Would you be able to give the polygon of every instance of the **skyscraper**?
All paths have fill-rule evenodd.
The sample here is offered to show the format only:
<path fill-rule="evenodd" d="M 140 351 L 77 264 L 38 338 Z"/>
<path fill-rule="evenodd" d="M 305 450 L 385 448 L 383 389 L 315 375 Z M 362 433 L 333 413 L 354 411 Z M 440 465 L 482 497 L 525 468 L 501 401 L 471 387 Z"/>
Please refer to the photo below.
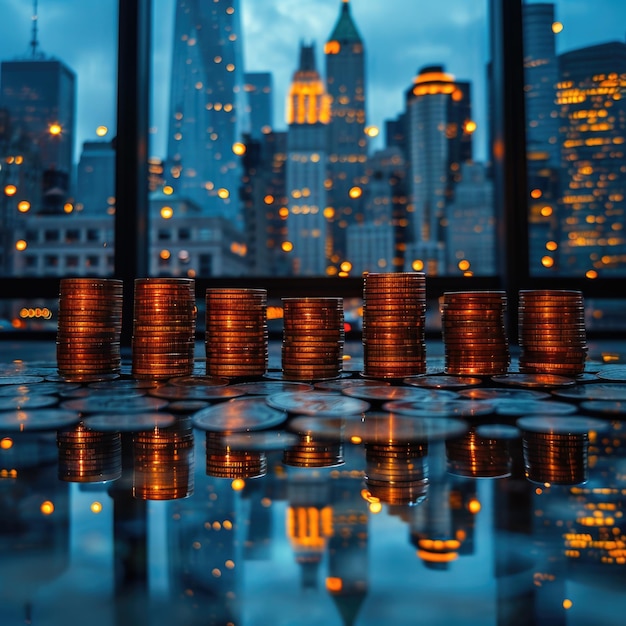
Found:
<path fill-rule="evenodd" d="M 39 162 L 35 169 L 41 168 L 42 178 L 38 195 L 27 199 L 35 212 L 62 213 L 64 204 L 70 191 L 75 127 L 76 93 L 76 78 L 74 72 L 60 60 L 49 58 L 38 50 L 37 20 L 33 18 L 32 56 L 3 62 L 0 67 L 0 104 L 8 110 L 9 122 L 14 132 L 21 132 L 30 144 Z M 33 163 L 24 163 L 24 167 L 33 168 Z"/>
<path fill-rule="evenodd" d="M 407 245 L 405 268 L 439 275 L 445 272 L 446 264 L 445 242 L 446 238 L 445 230 L 448 225 L 447 207 L 454 199 L 455 186 L 460 176 L 460 165 L 472 158 L 472 135 L 475 125 L 471 119 L 470 83 L 458 81 L 441 66 L 431 66 L 421 70 L 406 93 L 406 125 L 409 167 L 409 191 L 412 201 L 414 234 L 412 243 Z"/>
<path fill-rule="evenodd" d="M 616 41 L 582 48 L 559 55 L 560 77 L 557 93 L 562 133 L 562 205 L 560 219 L 562 239 L 559 245 L 560 273 L 565 274 L 586 275 L 592 278 L 598 275 L 624 275 L 626 266 L 626 236 L 624 230 L 626 207 L 626 154 L 624 146 L 626 134 L 626 43 Z"/>
<path fill-rule="evenodd" d="M 170 122 L 168 142 L 168 169 L 166 176 L 180 196 L 187 197 L 198 204 L 205 215 L 226 217 L 243 229 L 238 196 L 242 170 L 240 159 L 233 151 L 233 147 L 249 129 L 244 82 L 243 57 L 241 33 L 241 17 L 238 0 L 217 0 L 210 2 L 199 0 L 177 0 L 176 5 L 170 104 Z"/>
<path fill-rule="evenodd" d="M 325 211 L 327 204 L 326 190 L 327 144 L 327 125 L 330 119 L 330 101 L 321 77 L 316 68 L 314 45 L 306 45 L 302 43 L 300 49 L 300 59 L 298 68 L 294 73 L 287 102 L 287 143 L 286 192 L 288 200 L 288 216 L 287 221 L 288 239 L 283 246 L 289 248 L 292 261 L 292 273 L 298 275 L 322 275 L 326 272 L 329 253 L 329 236 Z"/>
<path fill-rule="evenodd" d="M 253 139 L 258 140 L 265 134 L 269 133 L 273 127 L 273 85 L 272 74 L 269 72 L 245 72 L 245 90 L 247 94 L 247 103 L 250 119 L 250 135 Z"/>
<path fill-rule="evenodd" d="M 553 247 L 560 238 L 558 221 L 560 190 L 560 169 L 559 114 L 556 102 L 556 87 L 558 80 L 558 64 L 553 27 L 555 16 L 554 3 L 523 3 L 524 81 L 525 91 L 527 163 L 527 173 L 529 193 L 529 249 L 530 271 L 535 275 L 559 271 L 558 252 Z"/>
<path fill-rule="evenodd" d="M 367 139 L 365 134 L 366 112 L 365 50 L 362 39 L 351 15 L 349 0 L 342 0 L 339 17 L 324 48 L 326 67 L 326 83 L 331 102 L 331 119 L 328 127 L 329 175 L 332 185 L 328 192 L 328 202 L 334 213 L 332 220 L 332 247 L 333 261 L 338 264 L 344 259 L 346 248 L 346 226 L 363 221 L 363 198 L 360 192 L 367 154 Z"/>

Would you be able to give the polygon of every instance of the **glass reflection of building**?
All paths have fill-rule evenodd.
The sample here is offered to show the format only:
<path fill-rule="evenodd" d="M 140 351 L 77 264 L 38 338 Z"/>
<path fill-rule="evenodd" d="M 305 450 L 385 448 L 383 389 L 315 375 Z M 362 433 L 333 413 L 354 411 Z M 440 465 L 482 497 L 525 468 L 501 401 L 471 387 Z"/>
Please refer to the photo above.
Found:
<path fill-rule="evenodd" d="M 226 217 L 242 229 L 243 225 L 238 198 L 242 169 L 239 157 L 233 153 L 233 145 L 241 140 L 241 134 L 249 129 L 244 84 L 241 14 L 238 0 L 220 0 L 208 3 L 197 0 L 178 0 L 176 4 L 171 87 L 170 95 L 167 179 L 181 196 L 187 197 L 199 205 L 204 215 Z"/>
<path fill-rule="evenodd" d="M 561 221 L 562 237 L 560 244 L 561 273 L 569 275 L 585 275 L 592 278 L 598 275 L 621 275 L 626 261 L 626 239 L 624 235 L 624 214 L 626 207 L 626 186 L 624 182 L 626 167 L 624 144 L 626 133 L 626 43 L 616 41 L 583 48 L 564 53 L 559 56 L 560 76 L 557 91 L 557 102 L 560 113 L 563 168 L 562 211 Z"/>
<path fill-rule="evenodd" d="M 446 265 L 445 232 L 449 224 L 448 205 L 454 200 L 456 183 L 459 179 L 461 164 L 472 158 L 472 133 L 475 127 L 471 119 L 470 83 L 458 81 L 440 65 L 422 68 L 406 93 L 406 108 L 407 158 L 409 162 L 409 189 L 413 211 L 413 240 L 407 247 L 405 266 L 408 270 L 424 271 L 429 275 L 445 273 Z"/>

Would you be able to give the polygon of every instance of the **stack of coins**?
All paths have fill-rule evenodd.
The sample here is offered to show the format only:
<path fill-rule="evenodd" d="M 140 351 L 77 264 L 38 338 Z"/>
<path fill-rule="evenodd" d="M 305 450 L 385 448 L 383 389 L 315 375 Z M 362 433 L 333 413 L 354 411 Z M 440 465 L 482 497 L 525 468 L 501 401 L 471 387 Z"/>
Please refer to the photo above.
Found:
<path fill-rule="evenodd" d="M 117 432 L 100 432 L 89 429 L 81 423 L 74 428 L 57 432 L 58 464 L 58 476 L 61 481 L 79 483 L 92 483 L 116 480 L 121 476 L 122 468 L 122 453 L 121 434 Z"/>
<path fill-rule="evenodd" d="M 122 319 L 123 281 L 101 278 L 65 278 L 60 281 L 58 309 L 58 323 L 56 343 L 56 352 L 58 373 L 64 380 L 74 382 L 85 382 L 101 380 L 119 375 L 121 363 L 120 342 Z"/>
<path fill-rule="evenodd" d="M 343 299 L 330 297 L 300 297 L 298 298 L 283 298 L 283 336 L 281 357 L 283 377 L 288 380 L 307 381 L 335 378 L 343 372 L 344 323 Z"/>
<path fill-rule="evenodd" d="M 455 475 L 476 478 L 497 478 L 511 476 L 512 459 L 509 449 L 508 440 L 479 436 L 473 428 L 462 437 L 446 440 L 447 466 L 448 472 Z"/>
<path fill-rule="evenodd" d="M 206 431 L 206 475 L 214 477 L 232 479 L 247 479 L 261 477 L 267 473 L 267 458 L 265 452 L 261 450 L 245 450 L 233 448 L 224 441 L 228 433 Z"/>
<path fill-rule="evenodd" d="M 440 308 L 445 355 L 444 373 L 455 375 L 493 375 L 506 373 L 510 364 L 509 344 L 505 328 L 505 314 L 507 303 L 506 293 L 502 291 L 466 291 L 462 292 L 447 292 L 443 294 Z"/>
<path fill-rule="evenodd" d="M 427 443 L 419 442 L 398 442 L 389 444 L 369 443 L 365 445 L 366 455 L 365 483 L 370 495 L 387 504 L 400 505 L 415 505 L 427 495 L 428 485 Z"/>
<path fill-rule="evenodd" d="M 132 345 L 132 375 L 136 378 L 160 380 L 178 376 L 192 375 L 194 362 L 196 316 L 195 293 L 195 283 L 193 279 L 177 278 L 143 278 L 135 279 L 134 292 L 134 309 Z"/>
<path fill-rule="evenodd" d="M 426 373 L 425 319 L 426 313 L 425 274 L 418 272 L 410 273 L 370 273 L 364 276 L 363 297 L 363 326 L 362 335 L 364 375 L 376 378 L 399 378 Z"/>
<path fill-rule="evenodd" d="M 178 420 L 174 426 L 133 433 L 133 497 L 143 500 L 170 500 L 188 497 L 193 493 L 194 483 L 193 463 L 194 459 L 194 438 L 190 418 L 186 417 Z"/>
<path fill-rule="evenodd" d="M 219 377 L 260 377 L 266 373 L 268 365 L 267 291 L 263 289 L 224 289 L 211 288 L 206 290 L 205 298 L 206 306 L 206 331 L 205 336 L 206 374 Z"/>
<path fill-rule="evenodd" d="M 583 294 L 579 291 L 571 290 L 520 290 L 518 323 L 520 352 L 519 361 L 520 373 L 549 373 L 575 376 L 584 373 L 587 352 Z"/>

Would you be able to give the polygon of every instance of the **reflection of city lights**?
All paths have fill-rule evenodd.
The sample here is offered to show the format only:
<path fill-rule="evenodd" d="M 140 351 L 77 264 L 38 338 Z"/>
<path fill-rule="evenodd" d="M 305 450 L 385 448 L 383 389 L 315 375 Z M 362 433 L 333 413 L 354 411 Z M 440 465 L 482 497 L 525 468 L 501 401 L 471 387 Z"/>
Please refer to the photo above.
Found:
<path fill-rule="evenodd" d="M 62 130 L 62 129 L 61 125 L 57 123 L 54 123 L 49 126 L 49 133 L 52 135 L 56 136 L 61 134 Z"/>
<path fill-rule="evenodd" d="M 160 258 L 164 260 L 168 260 L 170 258 L 171 254 L 170 250 L 164 249 L 160 251 Z"/>
<path fill-rule="evenodd" d="M 589 279 L 595 279 L 599 276 L 598 275 L 597 271 L 593 270 L 589 270 L 585 273 L 585 277 Z"/>
<path fill-rule="evenodd" d="M 22 213 L 28 212 L 31 206 L 29 202 L 25 200 L 18 202 L 18 211 Z"/>
<path fill-rule="evenodd" d="M 167 185 L 163 187 L 163 193 L 166 195 L 172 195 L 174 191 L 173 187 L 169 185 Z"/>
<path fill-rule="evenodd" d="M 10 437 L 6 437 L 1 440 L 0 441 L 0 449 L 6 450 L 10 449 L 13 445 L 13 441 Z"/>
<path fill-rule="evenodd" d="M 477 126 L 476 122 L 472 120 L 468 120 L 466 123 L 464 128 L 465 132 L 470 134 L 476 131 L 477 127 Z"/>
<path fill-rule="evenodd" d="M 372 138 L 378 136 L 379 132 L 379 131 L 378 127 L 374 126 L 367 126 L 364 131 L 367 135 L 367 136 Z"/>
<path fill-rule="evenodd" d="M 550 268 L 554 266 L 554 260 L 552 257 L 548 256 L 544 256 L 543 258 L 542 256 L 541 262 L 542 266 L 547 267 L 545 268 Z"/>
<path fill-rule="evenodd" d="M 240 142 L 235 142 L 232 147 L 232 150 L 234 154 L 240 156 L 246 153 L 246 145 Z"/>
<path fill-rule="evenodd" d="M 468 504 L 467 506 L 470 513 L 474 514 L 478 513 L 481 509 L 481 505 L 479 500 L 475 499 L 471 499 Z"/>
<path fill-rule="evenodd" d="M 108 133 L 108 129 L 105 125 L 101 125 L 96 128 L 96 135 L 99 137 L 103 137 Z"/>
<path fill-rule="evenodd" d="M 161 208 L 160 214 L 163 219 L 169 219 L 173 217 L 174 212 L 172 208 L 173 207 L 165 206 Z"/>
<path fill-rule="evenodd" d="M 548 241 L 545 246 L 547 250 L 552 251 L 553 251 L 557 250 L 558 246 L 557 242 L 553 241 Z"/>
<path fill-rule="evenodd" d="M 531 190 L 530 194 L 533 199 L 537 199 L 541 197 L 542 195 L 542 191 L 538 189 L 534 189 L 532 190 Z"/>
<path fill-rule="evenodd" d="M 282 243 L 281 247 L 284 252 L 291 252 L 293 249 L 293 243 L 288 241 L 286 241 Z"/>
<path fill-rule="evenodd" d="M 26 249 L 28 244 L 27 243 L 25 240 L 18 240 L 15 245 L 16 250 L 21 251 L 22 251 Z"/>
<path fill-rule="evenodd" d="M 40 511 L 45 515 L 49 515 L 53 513 L 54 511 L 54 504 L 50 501 L 45 501 L 41 504 L 40 509 Z"/>
<path fill-rule="evenodd" d="M 541 208 L 540 213 L 543 217 L 547 217 L 552 215 L 553 211 L 552 207 L 548 206 L 545 206 Z"/>
<path fill-rule="evenodd" d="M 362 194 L 362 190 L 359 186 L 354 186 L 349 190 L 349 194 L 350 198 L 355 199 L 359 198 Z"/>
<path fill-rule="evenodd" d="M 74 208 L 73 204 L 69 203 L 65 203 L 63 208 L 65 213 L 69 213 L 73 212 Z"/>
<path fill-rule="evenodd" d="M 345 262 L 341 263 L 340 268 L 343 272 L 349 272 L 352 268 L 352 264 L 348 261 L 343 261 Z"/>
<path fill-rule="evenodd" d="M 224 188 L 220 188 L 217 193 L 218 196 L 222 199 L 227 199 L 229 196 L 230 195 L 228 190 Z"/>
<path fill-rule="evenodd" d="M 458 262 L 458 268 L 462 271 L 467 271 L 470 267 L 470 263 L 468 260 L 464 259 Z"/>
<path fill-rule="evenodd" d="M 555 21 L 552 25 L 552 30 L 554 34 L 557 34 L 563 31 L 564 26 L 561 22 Z"/>
<path fill-rule="evenodd" d="M 92 513 L 97 514 L 101 512 L 103 507 L 101 503 L 97 501 L 95 501 L 91 504 L 90 509 Z"/>
<path fill-rule="evenodd" d="M 245 481 L 242 479 L 238 478 L 233 480 L 231 484 L 231 488 L 235 491 L 239 491 L 243 489 L 245 486 Z"/>
<path fill-rule="evenodd" d="M 412 265 L 412 269 L 415 271 L 422 271 L 424 268 L 424 263 L 422 260 L 418 259 L 413 261 Z"/>
<path fill-rule="evenodd" d="M 333 219 L 335 215 L 335 213 L 334 208 L 330 207 L 326 207 L 323 212 L 324 217 L 327 219 Z"/>
<path fill-rule="evenodd" d="M 10 184 L 5 186 L 4 191 L 5 195 L 10 196 L 11 196 L 15 195 L 17 191 L 17 187 L 14 185 Z"/>
<path fill-rule="evenodd" d="M 270 194 L 267 194 L 264 198 L 265 205 L 266 204 L 272 204 L 274 201 L 274 196 Z"/>

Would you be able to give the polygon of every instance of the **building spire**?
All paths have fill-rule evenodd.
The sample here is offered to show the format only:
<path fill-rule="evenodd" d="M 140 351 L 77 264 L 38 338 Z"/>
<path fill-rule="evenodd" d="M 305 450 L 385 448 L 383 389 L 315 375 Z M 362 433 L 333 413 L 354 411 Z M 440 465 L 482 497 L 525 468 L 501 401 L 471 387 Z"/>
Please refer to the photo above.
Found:
<path fill-rule="evenodd" d="M 37 0 L 33 0 L 32 28 L 32 36 L 30 44 L 32 52 L 32 57 L 35 58 L 39 55 L 37 54 L 38 40 L 38 4 Z"/>
<path fill-rule="evenodd" d="M 350 13 L 350 4 L 349 0 L 342 0 L 341 8 L 339 16 L 329 40 L 330 41 L 337 41 L 341 44 L 346 43 L 361 43 L 361 37 Z"/>

